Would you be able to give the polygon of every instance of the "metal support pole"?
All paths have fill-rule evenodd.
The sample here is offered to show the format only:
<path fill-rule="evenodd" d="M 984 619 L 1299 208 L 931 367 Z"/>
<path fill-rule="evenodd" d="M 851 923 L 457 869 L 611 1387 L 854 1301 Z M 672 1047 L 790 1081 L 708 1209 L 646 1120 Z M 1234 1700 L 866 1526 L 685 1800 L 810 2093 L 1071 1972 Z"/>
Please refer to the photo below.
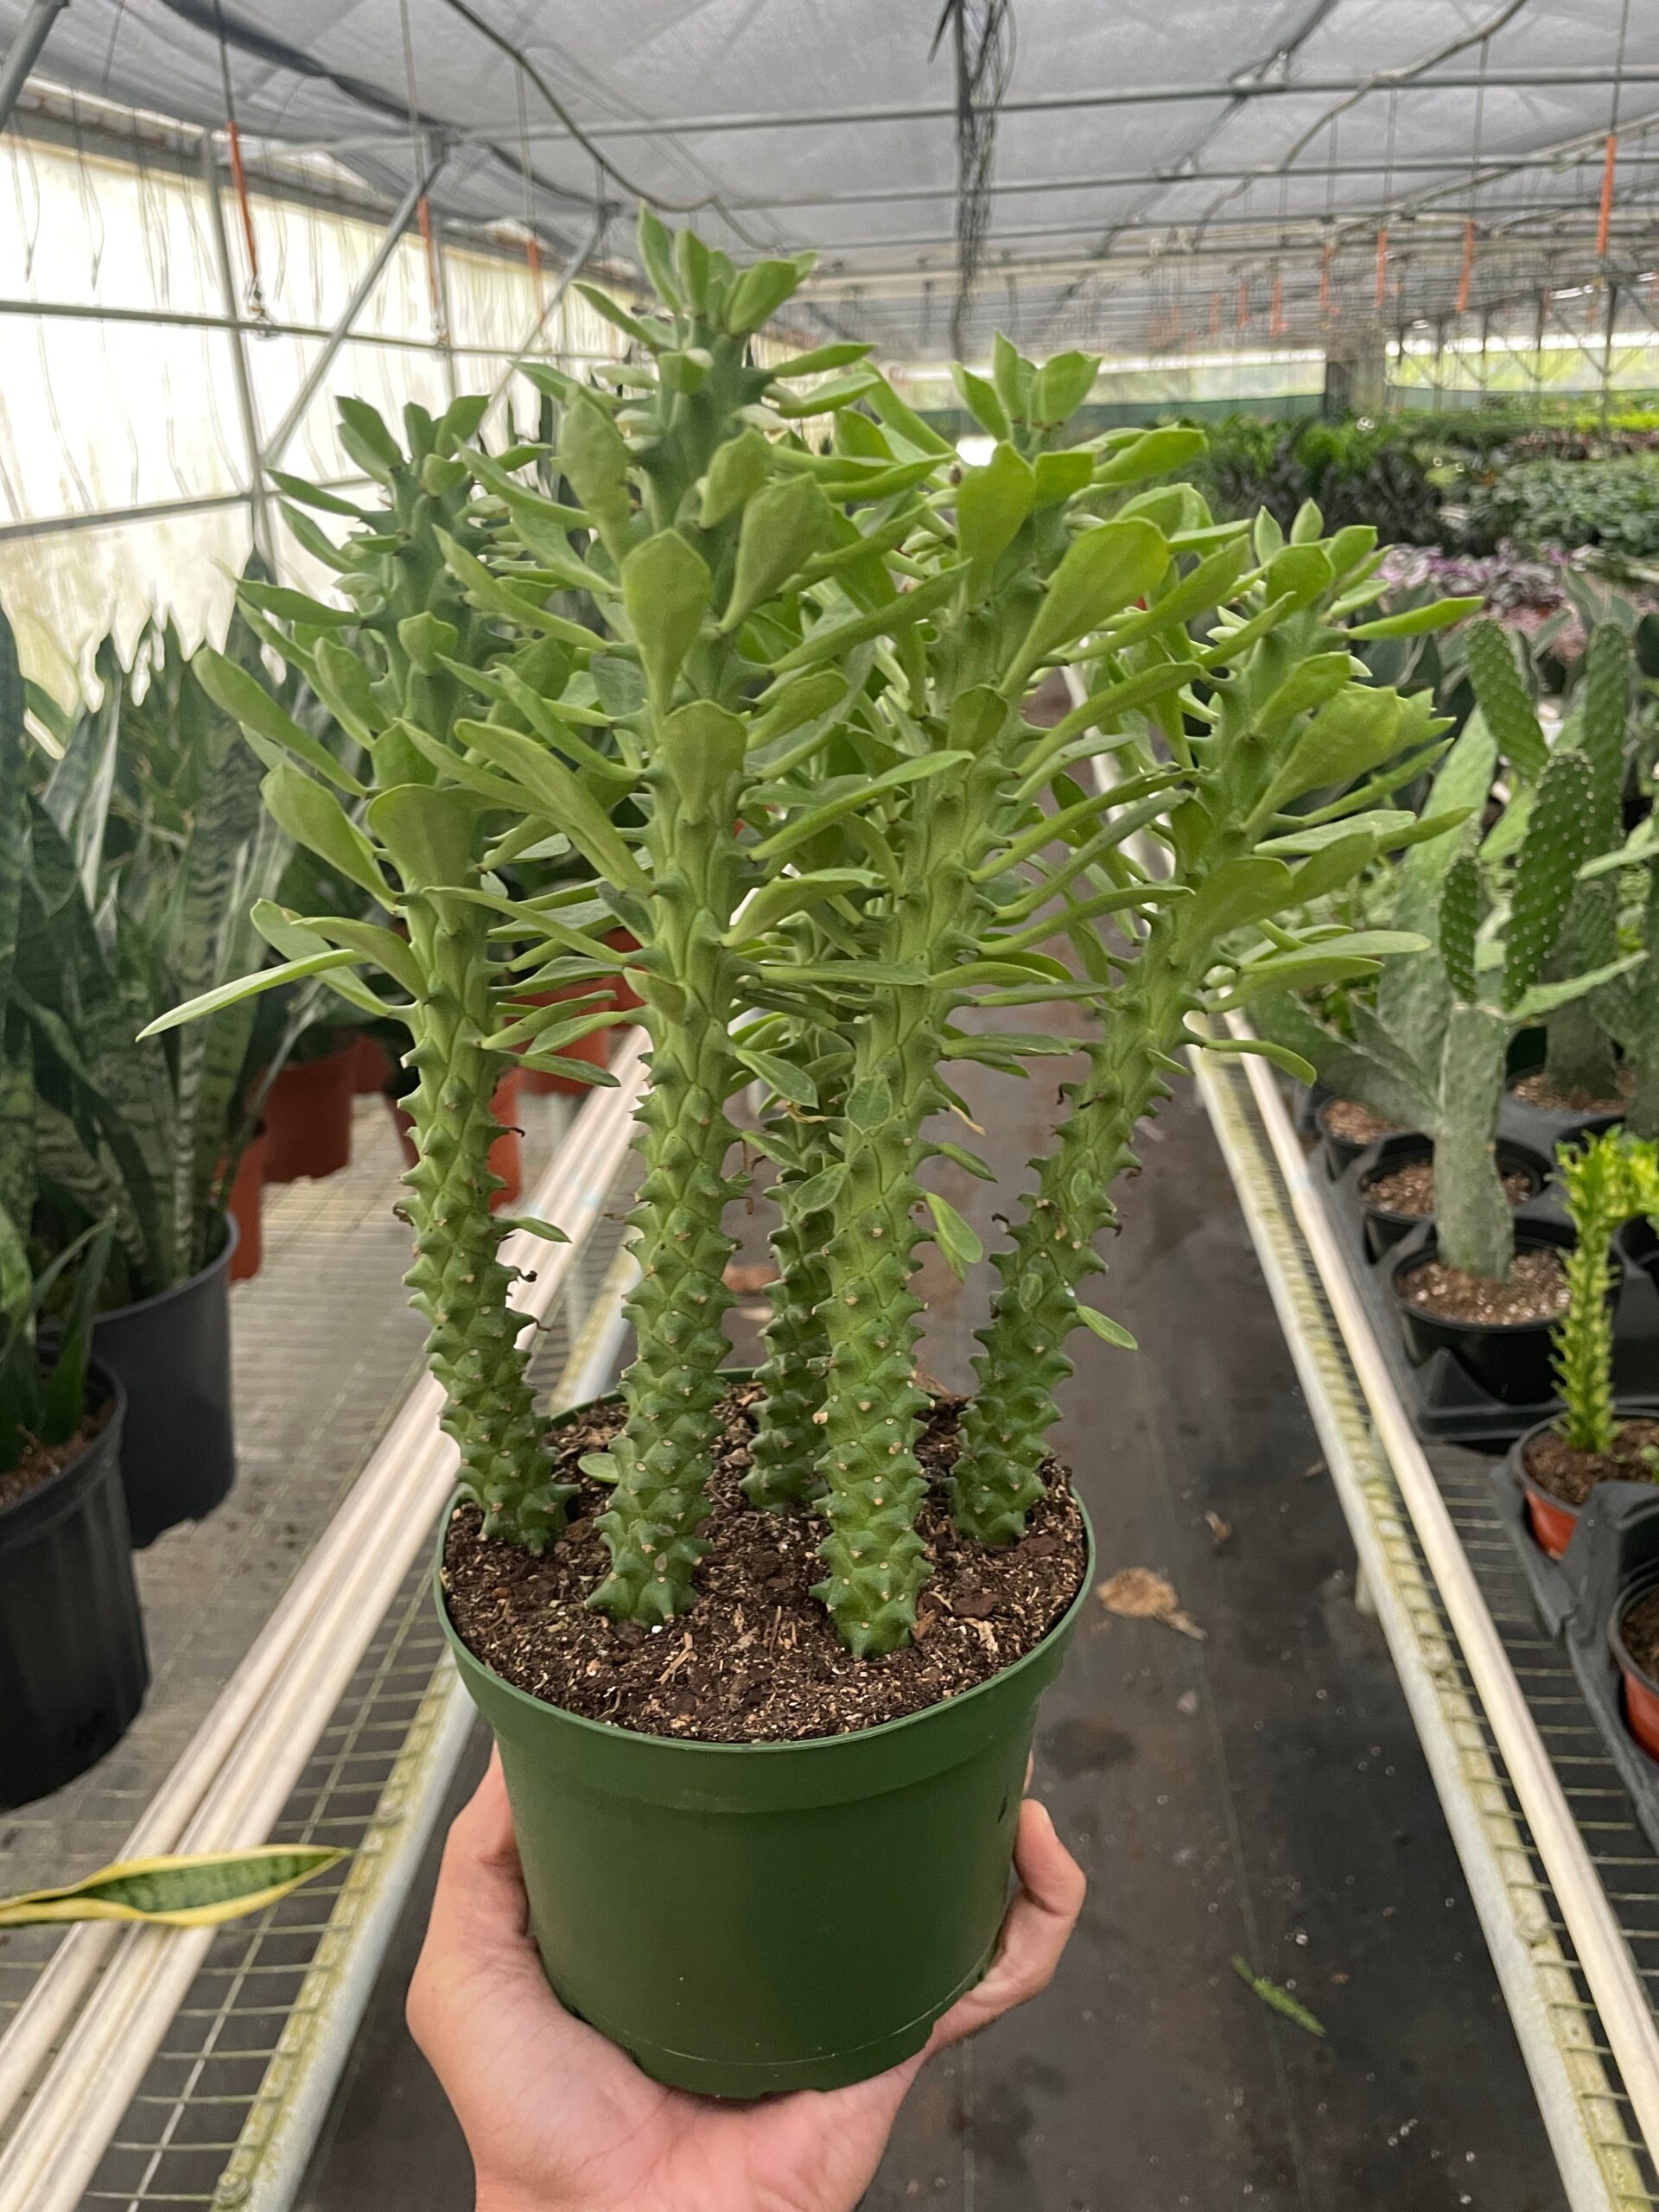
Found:
<path fill-rule="evenodd" d="M 284 450 L 298 429 L 354 322 L 378 283 L 418 206 L 442 167 L 447 149 L 441 148 L 431 155 L 389 220 L 378 246 L 301 385 L 289 408 L 257 458 L 262 479 L 265 471 L 280 463 Z"/>
<path fill-rule="evenodd" d="M 253 545 L 273 575 L 276 565 L 260 451 L 257 417 L 220 194 L 217 150 L 213 133 L 204 133 L 200 160 L 225 314 L 233 325 L 228 332 L 232 369 L 248 476 L 246 496 L 251 503 Z"/>
<path fill-rule="evenodd" d="M 562 303 L 571 284 L 600 241 L 608 212 L 602 207 L 595 211 L 593 222 L 543 305 L 523 342 L 505 365 L 492 391 L 490 402 L 492 409 L 505 393 L 521 362 L 524 359 Z"/>
<path fill-rule="evenodd" d="M 440 351 L 448 399 L 453 404 L 459 392 L 455 359 L 455 342 L 452 317 L 448 264 L 444 249 L 442 219 L 435 215 L 431 219 L 433 264 L 442 332 Z"/>
<path fill-rule="evenodd" d="M 1617 281 L 1610 276 L 1606 280 L 1606 296 L 1600 378 L 1600 419 L 1603 430 L 1606 428 L 1610 410 L 1610 390 L 1615 327 L 1619 301 L 1619 287 Z"/>
<path fill-rule="evenodd" d="M 38 59 L 54 22 L 67 3 L 67 0 L 35 0 L 0 65 L 0 132 L 5 129 L 27 79 Z"/>

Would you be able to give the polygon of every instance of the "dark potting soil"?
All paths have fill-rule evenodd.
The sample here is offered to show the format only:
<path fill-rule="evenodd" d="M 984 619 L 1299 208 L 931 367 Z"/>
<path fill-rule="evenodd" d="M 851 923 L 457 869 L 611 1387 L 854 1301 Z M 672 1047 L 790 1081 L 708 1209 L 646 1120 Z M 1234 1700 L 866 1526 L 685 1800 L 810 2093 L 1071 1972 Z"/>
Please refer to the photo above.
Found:
<path fill-rule="evenodd" d="M 568 1712 L 651 1734 L 718 1742 L 791 1740 L 849 1733 L 913 1713 L 984 1682 L 1032 1649 L 1069 1606 L 1082 1580 L 1086 1550 L 1081 1517 L 1058 1463 L 1044 1462 L 1045 1496 L 1033 1510 L 1025 1540 L 1009 1548 L 988 1548 L 956 1532 L 949 1516 L 945 1481 L 956 1453 L 960 1400 L 938 1399 L 917 1447 L 929 1484 L 917 1522 L 934 1573 L 918 1599 L 915 1641 L 889 1656 L 858 1660 L 845 1649 L 810 1586 L 822 1579 L 823 1519 L 806 1509 L 773 1515 L 749 1506 L 739 1486 L 748 1468 L 754 1385 L 741 1384 L 724 1401 L 694 1605 L 659 1630 L 613 1619 L 583 1603 L 604 1576 L 609 1561 L 594 1518 L 607 1508 L 609 1491 L 580 1474 L 579 1456 L 606 1446 L 622 1423 L 620 1408 L 607 1404 L 550 1433 L 561 1479 L 578 1484 L 565 1535 L 538 1560 L 505 1541 L 482 1538 L 477 1508 L 458 1507 L 447 1532 L 442 1579 L 452 1622 L 469 1649 L 507 1681 Z"/>
<path fill-rule="evenodd" d="M 1365 1183 L 1361 1189 L 1364 1203 L 1379 1211 L 1403 1217 L 1427 1218 L 1434 1212 L 1434 1172 L 1433 1160 L 1417 1160 Z M 1531 1194 L 1532 1180 L 1525 1173 L 1513 1169 L 1503 1174 L 1503 1187 L 1512 1206 L 1519 1205 Z"/>
<path fill-rule="evenodd" d="M 1344 1141 L 1358 1146 L 1367 1145 L 1384 1136 L 1399 1133 L 1400 1125 L 1380 1119 L 1357 1101 L 1338 1098 L 1328 1102 L 1323 1110 L 1323 1121 L 1329 1133 Z"/>
<path fill-rule="evenodd" d="M 1594 1097 L 1583 1091 L 1555 1090 L 1545 1071 L 1541 1069 L 1526 1075 L 1511 1086 L 1513 1096 L 1527 1103 L 1547 1110 L 1587 1114 L 1609 1114 L 1621 1112 L 1628 1104 L 1634 1088 L 1634 1073 L 1630 1069 L 1620 1069 L 1618 1095 L 1609 1097 Z"/>
<path fill-rule="evenodd" d="M 105 1405 L 88 1415 L 72 1437 L 59 1445 L 47 1446 L 31 1440 L 17 1466 L 0 1473 L 0 1512 L 28 1496 L 77 1459 L 103 1428 L 109 1416 L 109 1408 Z"/>
<path fill-rule="evenodd" d="M 1649 1592 L 1626 1612 L 1619 1628 L 1626 1652 L 1640 1670 L 1651 1680 L 1659 1680 L 1659 1588 Z"/>
<path fill-rule="evenodd" d="M 1427 1262 L 1398 1279 L 1402 1294 L 1408 1302 L 1440 1319 L 1489 1325 L 1512 1325 L 1554 1319 L 1567 1308 L 1569 1289 L 1560 1257 L 1552 1248 L 1533 1248 L 1517 1253 L 1507 1283 L 1437 1261 Z"/>
<path fill-rule="evenodd" d="M 1597 1484 L 1611 1480 L 1643 1482 L 1658 1479 L 1655 1469 L 1640 1456 L 1645 1449 L 1659 1452 L 1659 1420 L 1633 1420 L 1619 1425 L 1611 1452 L 1598 1453 L 1571 1446 L 1553 1427 L 1533 1438 L 1525 1449 L 1524 1467 L 1527 1476 L 1540 1488 L 1565 1504 L 1581 1507 Z"/>

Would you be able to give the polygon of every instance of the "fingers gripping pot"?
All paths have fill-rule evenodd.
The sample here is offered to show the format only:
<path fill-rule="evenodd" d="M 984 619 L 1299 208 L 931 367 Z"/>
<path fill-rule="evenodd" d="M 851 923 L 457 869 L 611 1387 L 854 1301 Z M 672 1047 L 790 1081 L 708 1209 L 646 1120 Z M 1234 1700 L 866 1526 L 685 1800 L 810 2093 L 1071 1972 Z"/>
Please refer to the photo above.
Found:
<path fill-rule="evenodd" d="M 570 1715 L 506 1683 L 466 1649 L 449 1622 L 437 1562 L 438 1606 L 465 1685 L 494 1732 L 502 1754 L 535 1935 L 550 1980 L 564 2004 L 628 2051 L 653 2078 L 702 2094 L 734 2098 L 844 2086 L 885 2070 L 922 2048 L 937 2020 L 989 1967 L 1004 1911 L 1020 1797 L 1039 1698 L 1059 1669 L 1093 1575 L 1092 1530 L 1078 1595 L 1041 1643 L 1005 1671 L 949 1701 L 861 1732 L 799 1741 L 733 1745 L 650 1736 Z"/>

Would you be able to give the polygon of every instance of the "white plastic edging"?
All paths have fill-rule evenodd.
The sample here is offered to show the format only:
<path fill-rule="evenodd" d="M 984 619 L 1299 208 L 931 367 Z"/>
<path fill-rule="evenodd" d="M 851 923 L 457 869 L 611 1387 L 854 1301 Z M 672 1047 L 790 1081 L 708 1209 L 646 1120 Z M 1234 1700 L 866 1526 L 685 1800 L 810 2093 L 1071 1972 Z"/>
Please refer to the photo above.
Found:
<path fill-rule="evenodd" d="M 396 1778 L 397 1823 L 365 1879 L 366 1902 L 343 1933 L 344 1957 L 337 1962 L 319 1961 L 293 2010 L 304 2016 L 304 2040 L 295 2057 L 274 2062 L 285 2069 L 263 2125 L 257 2107 L 222 2181 L 240 2183 L 236 2200 L 246 2212 L 289 2212 L 302 2183 L 390 1944 L 471 1733 L 476 1712 L 452 1662 L 446 1657 L 428 1699 L 433 1709 L 417 1753 L 402 1765 Z M 639 1277 L 632 1250 L 620 1250 L 575 1341 L 550 1409 L 582 1403 L 606 1390 L 613 1380 L 628 1326 L 621 1302 Z"/>
<path fill-rule="evenodd" d="M 454 1478 L 455 1448 L 437 1426 L 442 1393 L 429 1376 L 419 1382 L 255 1647 L 124 1849 L 123 1857 L 237 1848 L 265 1839 L 415 1554 L 424 1543 Z M 61 2044 L 0 2158 L 0 2212 L 73 2212 L 212 1941 L 212 1930 L 74 1929 L 64 1939 L 0 2044 L 0 2116 L 29 2086 L 61 2036 Z M 551 1244 L 523 1230 L 502 1241 L 503 1262 L 524 1271 L 514 1302 L 530 1328 L 545 1318 L 569 1269 L 601 1211 L 631 1139 L 632 1108 L 644 1080 L 640 1032 L 628 1031 L 613 1068 L 618 1086 L 592 1091 L 529 1203 L 568 1230 L 569 1244 Z M 108 1969 L 80 2004 L 105 1959 Z"/>
<path fill-rule="evenodd" d="M 1269 1065 L 1250 1054 L 1244 1067 L 1263 1124 L 1399 1490 L 1552 1891 L 1643 2139 L 1652 2154 L 1659 2155 L 1659 2027 L 1612 1910 L 1531 1716 L 1429 1465 L 1402 1405 Z"/>
<path fill-rule="evenodd" d="M 1495 1840 L 1445 1707 L 1444 1692 L 1405 1601 L 1363 1490 L 1366 1473 L 1357 1461 L 1274 1245 L 1270 1223 L 1254 1188 L 1251 1165 L 1230 1130 L 1224 1077 L 1202 1050 L 1191 1051 L 1196 1080 L 1231 1176 L 1357 1553 L 1355 1603 L 1377 1618 L 1387 1642 L 1516 2034 L 1572 2212 L 1611 2212 L 1618 2202 L 1586 2133 L 1582 2093 L 1575 2088 L 1541 1980 L 1541 1968 L 1569 1972 L 1548 1921 L 1530 1929 L 1522 1925 L 1499 1855 L 1500 1848 L 1524 1849 L 1518 1829 L 1507 1847 Z"/>

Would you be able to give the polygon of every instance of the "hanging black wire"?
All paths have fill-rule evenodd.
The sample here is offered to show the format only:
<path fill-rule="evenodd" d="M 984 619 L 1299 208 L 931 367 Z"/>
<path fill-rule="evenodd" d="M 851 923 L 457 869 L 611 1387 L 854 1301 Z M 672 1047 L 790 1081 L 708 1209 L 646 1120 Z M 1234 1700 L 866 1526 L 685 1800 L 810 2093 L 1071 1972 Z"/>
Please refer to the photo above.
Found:
<path fill-rule="evenodd" d="M 1014 30 L 1011 0 L 945 0 L 929 56 L 933 58 L 948 29 L 953 40 L 956 81 L 957 292 L 951 320 L 951 346 L 959 358 L 966 352 L 966 328 L 989 226 L 990 197 L 998 112 L 1011 79 L 1014 55 Z"/>

